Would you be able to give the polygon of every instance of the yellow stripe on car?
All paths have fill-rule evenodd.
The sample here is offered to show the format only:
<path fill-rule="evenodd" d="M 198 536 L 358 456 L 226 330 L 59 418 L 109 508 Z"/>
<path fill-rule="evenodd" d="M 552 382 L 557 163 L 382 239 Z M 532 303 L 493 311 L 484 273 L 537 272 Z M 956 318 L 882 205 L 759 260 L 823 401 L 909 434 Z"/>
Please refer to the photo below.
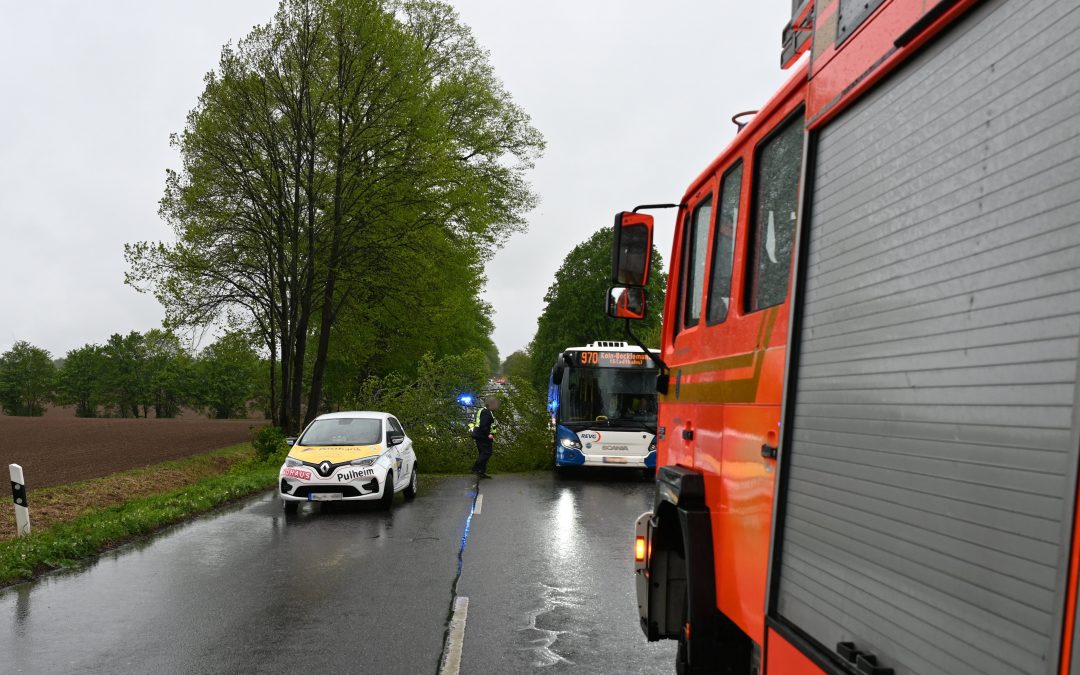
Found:
<path fill-rule="evenodd" d="M 369 446 L 305 446 L 295 447 L 289 452 L 290 457 L 309 463 L 318 463 L 325 460 L 335 463 L 345 462 L 377 455 L 382 452 L 382 445 L 371 445 Z"/>

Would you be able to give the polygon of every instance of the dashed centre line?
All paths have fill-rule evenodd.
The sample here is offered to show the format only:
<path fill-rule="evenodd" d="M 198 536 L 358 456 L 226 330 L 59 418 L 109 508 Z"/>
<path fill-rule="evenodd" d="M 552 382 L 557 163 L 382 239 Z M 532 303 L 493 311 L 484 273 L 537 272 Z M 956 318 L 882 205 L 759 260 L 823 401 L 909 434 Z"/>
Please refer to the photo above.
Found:
<path fill-rule="evenodd" d="M 479 513 L 482 503 L 482 497 L 479 491 L 479 477 L 471 490 L 466 494 L 472 497 L 469 513 L 465 520 L 464 530 L 457 556 L 457 573 L 450 588 L 451 602 L 443 648 L 437 675 L 458 675 L 462 656 L 468 601 L 468 597 L 456 595 L 463 569 L 464 557 L 473 516 Z"/>
<path fill-rule="evenodd" d="M 439 675 L 459 675 L 461 662 L 468 609 L 468 596 L 459 596 L 455 598 L 453 614 L 446 644 L 445 655 L 439 670 Z"/>

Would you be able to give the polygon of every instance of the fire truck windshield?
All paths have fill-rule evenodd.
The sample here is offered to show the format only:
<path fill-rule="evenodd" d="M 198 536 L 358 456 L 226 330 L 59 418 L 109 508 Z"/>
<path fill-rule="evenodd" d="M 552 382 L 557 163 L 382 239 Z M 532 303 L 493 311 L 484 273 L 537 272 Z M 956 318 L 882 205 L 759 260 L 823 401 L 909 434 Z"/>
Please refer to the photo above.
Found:
<path fill-rule="evenodd" d="M 559 421 L 564 424 L 587 423 L 593 426 L 598 421 L 611 428 L 655 429 L 657 418 L 656 370 L 652 368 L 573 368 L 568 368 L 561 385 L 560 398 Z"/>

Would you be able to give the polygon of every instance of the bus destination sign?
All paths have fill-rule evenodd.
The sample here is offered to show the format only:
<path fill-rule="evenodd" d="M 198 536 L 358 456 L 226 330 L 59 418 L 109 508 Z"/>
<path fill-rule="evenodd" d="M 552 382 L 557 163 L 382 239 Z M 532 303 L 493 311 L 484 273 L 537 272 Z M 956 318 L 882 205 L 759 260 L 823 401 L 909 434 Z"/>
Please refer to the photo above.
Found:
<path fill-rule="evenodd" d="M 584 351 L 572 351 L 568 353 L 572 364 L 576 367 L 622 368 L 637 368 L 650 367 L 652 363 L 648 356 L 642 352 L 614 352 L 588 350 Z"/>

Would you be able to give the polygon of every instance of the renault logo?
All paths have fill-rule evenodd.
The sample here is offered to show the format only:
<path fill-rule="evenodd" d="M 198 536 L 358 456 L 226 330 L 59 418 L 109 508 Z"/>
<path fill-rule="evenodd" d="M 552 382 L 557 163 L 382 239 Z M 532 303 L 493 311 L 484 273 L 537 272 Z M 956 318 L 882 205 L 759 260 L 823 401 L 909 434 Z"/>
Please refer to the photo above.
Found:
<path fill-rule="evenodd" d="M 327 476 L 331 473 L 333 466 L 329 461 L 324 461 L 318 467 L 319 471 L 323 476 Z"/>

